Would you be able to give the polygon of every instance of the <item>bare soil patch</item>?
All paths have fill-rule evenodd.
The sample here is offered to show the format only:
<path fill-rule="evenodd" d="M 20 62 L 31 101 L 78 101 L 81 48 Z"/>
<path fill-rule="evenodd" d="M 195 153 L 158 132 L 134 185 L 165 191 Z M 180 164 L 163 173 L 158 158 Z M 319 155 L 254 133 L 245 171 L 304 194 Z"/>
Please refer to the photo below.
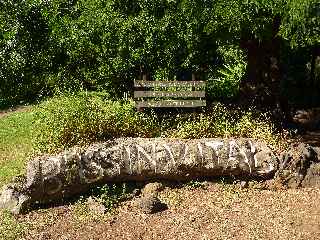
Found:
<path fill-rule="evenodd" d="M 23 112 L 28 111 L 29 108 L 30 110 L 30 106 L 19 106 L 5 110 L 0 110 L 0 118 L 6 117 L 7 116 L 13 113 Z"/>
<path fill-rule="evenodd" d="M 122 203 L 114 213 L 91 217 L 86 215 L 86 209 L 81 214 L 72 206 L 63 206 L 45 210 L 34 211 L 24 216 L 19 217 L 19 222 L 27 222 L 30 227 L 22 239 L 118 239 L 257 239 L 319 239 L 320 229 L 320 189 L 279 190 L 275 191 L 257 189 L 253 185 L 247 189 L 242 189 L 237 185 L 232 185 L 213 183 L 208 183 L 205 187 L 195 189 L 188 187 L 177 189 L 165 188 L 158 197 L 170 207 L 166 210 L 155 214 L 144 214 L 137 206 L 138 198 Z"/>

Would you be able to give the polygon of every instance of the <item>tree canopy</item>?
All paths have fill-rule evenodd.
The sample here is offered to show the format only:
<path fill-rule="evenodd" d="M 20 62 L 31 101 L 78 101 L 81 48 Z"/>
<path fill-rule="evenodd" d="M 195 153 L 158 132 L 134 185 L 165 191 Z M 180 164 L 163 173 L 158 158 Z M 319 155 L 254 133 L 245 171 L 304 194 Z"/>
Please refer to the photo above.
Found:
<path fill-rule="evenodd" d="M 320 5 L 317 0 L 197 0 L 193 1 L 183 0 L 156 0 L 152 1 L 142 0 L 137 1 L 121 0 L 25 0 L 21 1 L 11 0 L 0 0 L 0 101 L 5 102 L 22 101 L 60 92 L 75 91 L 82 89 L 107 91 L 118 97 L 132 89 L 133 79 L 138 77 L 141 71 L 148 72 L 153 79 L 166 79 L 183 78 L 191 72 L 196 72 L 201 78 L 205 77 L 208 82 L 208 98 L 234 97 L 238 94 L 241 81 L 248 76 L 247 72 L 250 67 L 250 50 L 254 41 L 260 49 L 276 40 L 279 42 L 279 49 L 271 48 L 274 53 L 269 54 L 266 46 L 263 53 L 266 57 L 262 61 L 272 57 L 279 58 L 277 63 L 286 63 L 281 56 L 289 56 L 292 50 L 319 47 L 320 37 Z M 271 69 L 267 68 L 261 74 L 270 73 Z M 283 73 L 280 78 L 286 78 Z M 310 62 L 314 61 L 310 55 Z M 280 46 L 291 46 L 285 48 Z"/>

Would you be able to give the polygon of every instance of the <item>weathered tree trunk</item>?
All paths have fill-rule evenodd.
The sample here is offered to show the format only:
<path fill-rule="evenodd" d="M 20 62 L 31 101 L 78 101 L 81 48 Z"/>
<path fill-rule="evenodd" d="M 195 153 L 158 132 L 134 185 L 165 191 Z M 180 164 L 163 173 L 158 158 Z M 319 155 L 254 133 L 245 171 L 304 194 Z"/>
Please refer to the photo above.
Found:
<path fill-rule="evenodd" d="M 282 18 L 276 16 L 273 21 L 272 37 L 268 40 L 248 39 L 243 39 L 241 46 L 247 51 L 248 61 L 247 74 L 241 85 L 242 94 L 244 94 L 246 99 L 251 99 L 251 103 L 263 107 L 267 107 L 271 109 L 279 108 L 283 114 L 286 121 L 291 121 L 290 111 L 287 98 L 281 93 L 281 87 L 282 69 L 280 61 L 281 40 L 278 35 Z"/>
<path fill-rule="evenodd" d="M 28 165 L 26 176 L 6 187 L 0 196 L 0 208 L 8 208 L 15 213 L 19 213 L 35 202 L 47 203 L 56 200 L 69 197 L 84 192 L 94 184 L 124 181 L 145 181 L 153 179 L 182 180 L 203 176 L 229 176 L 250 177 L 257 176 L 266 178 L 272 176 L 278 168 L 278 160 L 266 145 L 249 139 L 230 140 L 222 139 L 183 140 L 173 139 L 118 139 L 104 143 L 93 145 L 85 150 L 75 149 L 53 156 L 45 156 L 31 160 Z"/>
<path fill-rule="evenodd" d="M 312 47 L 311 56 L 311 61 L 310 78 L 310 84 L 312 87 L 316 87 L 317 86 L 316 79 L 316 62 L 317 58 L 320 54 L 320 46 L 316 45 Z"/>

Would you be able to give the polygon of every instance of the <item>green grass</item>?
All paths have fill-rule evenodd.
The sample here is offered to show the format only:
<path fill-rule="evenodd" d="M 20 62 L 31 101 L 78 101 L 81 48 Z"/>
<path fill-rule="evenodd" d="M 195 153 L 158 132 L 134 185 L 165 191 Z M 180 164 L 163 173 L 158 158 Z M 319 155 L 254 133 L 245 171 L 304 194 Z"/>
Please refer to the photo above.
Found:
<path fill-rule="evenodd" d="M 12 240 L 19 239 L 24 232 L 27 228 L 27 224 L 25 222 L 23 223 L 18 221 L 11 213 L 4 211 L 0 211 L 0 240 Z"/>
<path fill-rule="evenodd" d="M 32 153 L 32 148 L 33 150 L 31 139 L 32 141 L 31 129 L 34 116 L 31 110 L 24 112 L 13 113 L 6 117 L 0 118 L 0 187 L 12 179 L 12 177 L 23 173 L 26 164 L 26 160 Z"/>

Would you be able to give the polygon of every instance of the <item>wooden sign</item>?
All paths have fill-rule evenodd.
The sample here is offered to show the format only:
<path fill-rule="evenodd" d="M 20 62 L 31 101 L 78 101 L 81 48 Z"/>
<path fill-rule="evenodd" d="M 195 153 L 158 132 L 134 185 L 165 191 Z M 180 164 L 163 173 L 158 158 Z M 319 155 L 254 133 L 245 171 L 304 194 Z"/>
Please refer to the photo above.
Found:
<path fill-rule="evenodd" d="M 199 107 L 206 106 L 206 101 L 204 100 L 158 100 L 160 101 L 153 100 L 150 100 L 146 101 L 140 101 L 136 103 L 136 107 L 138 108 L 155 107 L 179 107 L 184 108 L 195 107 Z"/>
<path fill-rule="evenodd" d="M 205 87 L 206 84 L 205 81 L 151 81 L 137 80 L 134 85 L 136 86 L 134 87 Z"/>
<path fill-rule="evenodd" d="M 151 97 L 160 97 L 179 98 L 205 98 L 205 91 L 167 91 L 169 92 L 163 91 L 135 91 L 134 94 L 134 98 Z"/>
<path fill-rule="evenodd" d="M 142 80 L 134 80 L 134 86 L 137 90 L 134 93 L 134 97 L 136 100 L 136 106 L 138 109 L 145 108 L 162 108 L 166 107 L 185 108 L 193 108 L 206 106 L 205 91 L 206 81 L 196 81 L 193 74 L 193 81 L 147 81 L 145 74 Z M 185 88 L 189 89 L 191 90 L 186 90 Z"/>

